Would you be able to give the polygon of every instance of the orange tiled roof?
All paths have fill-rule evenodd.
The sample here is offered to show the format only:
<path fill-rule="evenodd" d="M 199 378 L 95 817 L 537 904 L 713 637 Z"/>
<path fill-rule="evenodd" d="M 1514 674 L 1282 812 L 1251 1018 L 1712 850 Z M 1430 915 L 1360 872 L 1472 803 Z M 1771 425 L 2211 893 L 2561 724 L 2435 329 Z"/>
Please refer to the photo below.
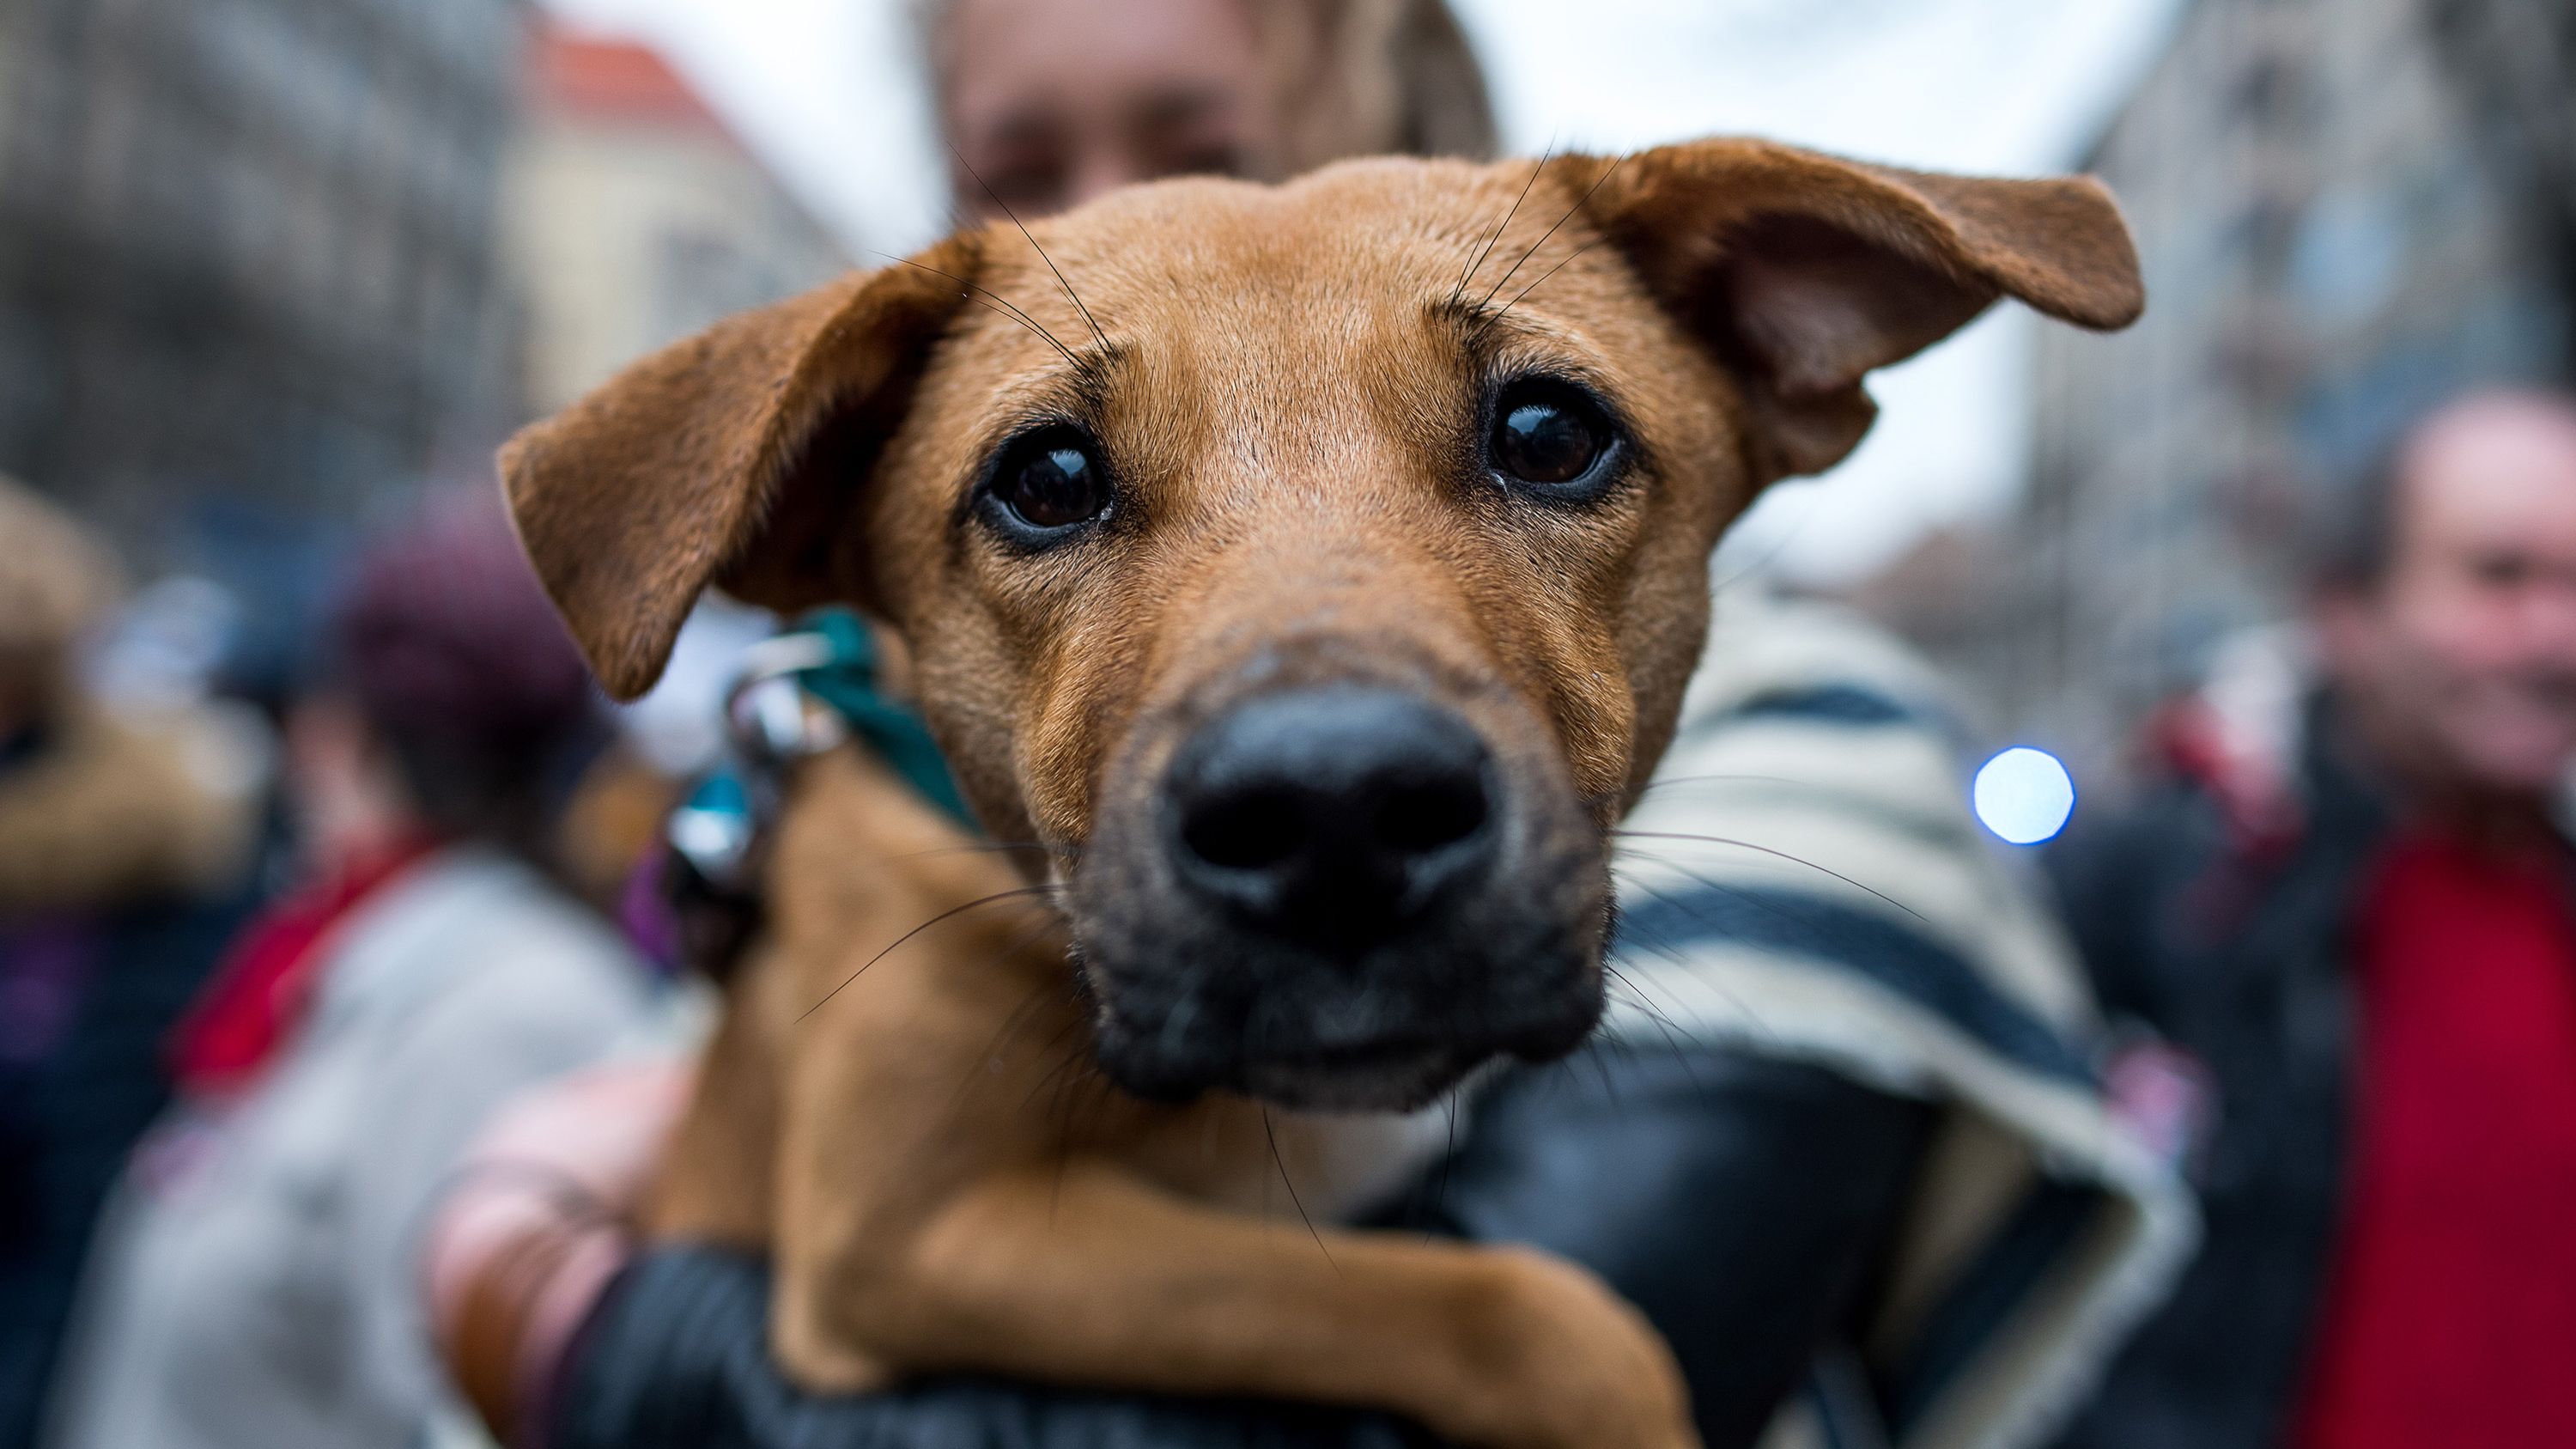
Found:
<path fill-rule="evenodd" d="M 554 23 L 540 22 L 531 37 L 528 66 L 531 97 L 536 106 L 590 116 L 706 129 L 729 134 L 729 130 L 703 99 L 651 46 L 628 40 L 583 34 Z"/>

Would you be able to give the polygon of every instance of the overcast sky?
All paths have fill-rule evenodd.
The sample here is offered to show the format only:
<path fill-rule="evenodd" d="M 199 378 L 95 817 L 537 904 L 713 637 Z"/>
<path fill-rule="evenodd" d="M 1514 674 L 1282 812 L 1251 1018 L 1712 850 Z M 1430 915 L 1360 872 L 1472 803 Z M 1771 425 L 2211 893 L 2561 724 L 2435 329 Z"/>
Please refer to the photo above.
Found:
<path fill-rule="evenodd" d="M 1719 132 L 1750 132 L 1918 167 L 2024 175 L 2075 166 L 2110 113 L 2159 51 L 2185 0 L 1453 0 L 1491 73 L 1507 145 L 1532 155 L 1550 143 L 1609 150 Z M 903 0 L 546 0 L 568 20 L 655 41 L 858 255 L 920 246 L 940 230 L 946 209 Z M 2026 462 L 2028 316 L 2004 309 L 1875 384 L 1883 419 L 1856 456 L 1822 482 L 1780 489 L 1730 541 L 1729 556 L 1827 583 L 1872 569 L 1931 527 L 2003 508 L 2017 492 Z"/>

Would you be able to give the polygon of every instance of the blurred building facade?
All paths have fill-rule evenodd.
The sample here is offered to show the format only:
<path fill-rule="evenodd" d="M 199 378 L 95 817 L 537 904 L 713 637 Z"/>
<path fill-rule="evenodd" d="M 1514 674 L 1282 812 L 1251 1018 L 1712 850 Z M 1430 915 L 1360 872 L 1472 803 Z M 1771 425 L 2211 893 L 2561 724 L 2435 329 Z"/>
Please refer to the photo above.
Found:
<path fill-rule="evenodd" d="M 1943 642 L 2022 734 L 2061 749 L 2094 779 L 2118 779 L 2137 723 L 2157 700 L 2189 681 L 2233 630 L 2296 611 L 2300 544 L 2410 416 L 2474 381 L 2565 379 L 2576 303 L 2576 8 L 2553 0 L 2198 0 L 2164 57 L 2104 137 L 2090 165 L 2117 190 L 2138 237 L 2151 301 L 2141 324 L 2112 338 L 2048 328 L 2039 347 L 2033 485 L 2014 525 L 1977 545 L 2004 587 Z"/>
<path fill-rule="evenodd" d="M 212 493 L 289 513 L 352 517 L 371 493 L 416 479 L 446 452 L 470 458 L 512 421 L 514 314 L 499 265 L 497 216 L 505 145 L 513 125 L 525 0 L 15 0 L 0 9 L 0 466 L 68 499 L 151 558 L 175 508 Z"/>
<path fill-rule="evenodd" d="M 622 40 L 582 35 L 549 25 L 538 28 L 527 53 L 527 122 L 513 148 L 506 213 L 509 267 L 529 309 L 524 398 L 530 413 L 551 412 L 604 380 L 623 363 L 735 311 L 768 303 L 826 281 L 849 265 L 845 250 L 744 146 L 692 88 L 651 49 Z"/>

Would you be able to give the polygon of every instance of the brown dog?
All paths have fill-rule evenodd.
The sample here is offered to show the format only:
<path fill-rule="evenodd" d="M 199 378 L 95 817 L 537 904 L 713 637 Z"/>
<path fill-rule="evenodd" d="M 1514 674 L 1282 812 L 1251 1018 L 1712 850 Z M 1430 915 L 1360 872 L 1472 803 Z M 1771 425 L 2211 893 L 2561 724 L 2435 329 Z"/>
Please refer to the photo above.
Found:
<path fill-rule="evenodd" d="M 997 847 L 980 852 L 869 759 L 842 751 L 805 767 L 773 861 L 773 934 L 736 985 L 659 1202 L 660 1231 L 769 1247 L 778 1263 L 774 1348 L 800 1380 L 839 1389 L 958 1367 L 1145 1390 L 1245 1393 L 1389 1407 L 1474 1445 L 1686 1445 L 1694 1440 L 1679 1378 L 1654 1332 L 1587 1274 L 1532 1252 L 1304 1228 L 1384 1178 L 1384 1128 L 1489 1059 L 1562 1055 L 1595 1024 L 1611 908 L 1604 839 L 1666 746 L 1706 626 L 1710 549 L 1761 485 L 1840 460 L 1872 420 L 1863 375 L 1938 340 L 2005 293 L 2087 327 L 2125 325 L 2142 305 L 2134 255 L 2111 200 L 2090 181 L 1978 181 L 1865 167 L 1756 141 L 1708 141 L 1611 161 L 1346 163 L 1284 187 L 1187 180 L 1122 192 L 1036 229 L 986 231 L 723 325 L 651 358 L 509 448 L 504 469 L 527 548 L 606 684 L 630 697 L 652 683 L 694 598 L 711 583 L 777 609 L 854 601 L 907 642 L 923 709 Z M 915 926 L 1014 886 L 1023 909 L 969 909 L 888 951 Z M 1085 1055 L 1114 1086 L 1065 1097 L 1066 1057 Z"/>

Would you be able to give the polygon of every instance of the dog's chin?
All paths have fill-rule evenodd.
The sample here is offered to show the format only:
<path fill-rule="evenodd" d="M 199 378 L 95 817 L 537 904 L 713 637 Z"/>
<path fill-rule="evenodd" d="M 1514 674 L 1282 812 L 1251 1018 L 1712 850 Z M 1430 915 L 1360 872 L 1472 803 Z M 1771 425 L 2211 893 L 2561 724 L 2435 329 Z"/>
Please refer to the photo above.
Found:
<path fill-rule="evenodd" d="M 1400 1044 L 1224 1062 L 1163 1060 L 1104 1039 L 1097 1055 L 1103 1072 L 1125 1092 L 1150 1101 L 1184 1103 L 1214 1091 L 1248 1096 L 1290 1110 L 1330 1113 L 1408 1112 L 1432 1103 L 1500 1052 L 1423 1044 Z"/>
<path fill-rule="evenodd" d="M 1148 1101 L 1184 1103 L 1211 1092 L 1237 1093 L 1293 1110 L 1334 1113 L 1409 1112 L 1430 1104 L 1490 1063 L 1511 1059 L 1537 1063 L 1562 1057 L 1586 1039 L 1599 1018 L 1599 994 L 1570 992 L 1543 1015 L 1521 1017 L 1510 1032 L 1457 1032 L 1398 1028 L 1374 1036 L 1328 1043 L 1272 1043 L 1260 1050 L 1245 1050 L 1239 1037 L 1221 1033 L 1173 1035 L 1165 1030 L 1138 1030 L 1114 1008 L 1104 1012 L 1095 1032 L 1094 1053 L 1102 1072 L 1123 1091 Z"/>
<path fill-rule="evenodd" d="M 1238 1091 L 1295 1110 L 1318 1112 L 1409 1112 L 1428 1105 L 1459 1084 L 1498 1053 L 1458 1048 L 1391 1046 L 1381 1050 L 1342 1051 L 1314 1057 L 1248 1061 L 1242 1065 Z"/>

